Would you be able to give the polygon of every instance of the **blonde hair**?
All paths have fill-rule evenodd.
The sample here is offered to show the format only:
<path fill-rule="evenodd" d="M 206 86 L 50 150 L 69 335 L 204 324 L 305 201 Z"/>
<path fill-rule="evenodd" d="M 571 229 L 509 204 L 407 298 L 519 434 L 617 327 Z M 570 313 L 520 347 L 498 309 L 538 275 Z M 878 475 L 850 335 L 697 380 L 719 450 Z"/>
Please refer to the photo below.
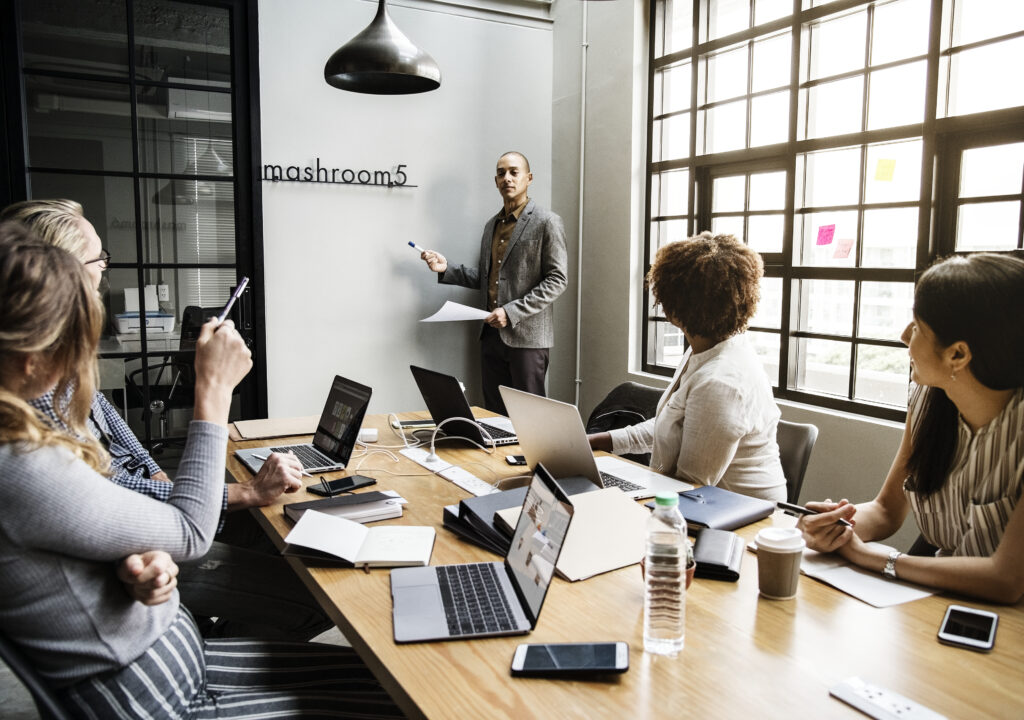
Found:
<path fill-rule="evenodd" d="M 109 456 L 85 425 L 96 389 L 98 343 L 104 316 L 98 295 L 94 292 L 82 263 L 69 253 L 36 237 L 23 225 L 6 221 L 0 225 L 0 375 L 9 378 L 15 376 L 14 367 L 30 355 L 41 355 L 59 377 L 54 393 L 54 410 L 69 432 L 53 427 L 8 386 L 0 385 L 0 443 L 17 445 L 24 451 L 46 446 L 63 446 L 100 473 L 109 472 Z"/>
<path fill-rule="evenodd" d="M 66 199 L 36 199 L 14 203 L 5 208 L 0 214 L 0 220 L 11 220 L 19 222 L 30 230 L 43 241 L 67 251 L 83 262 L 92 258 L 85 257 L 88 241 L 80 225 L 84 219 L 83 208 L 78 202 Z"/>

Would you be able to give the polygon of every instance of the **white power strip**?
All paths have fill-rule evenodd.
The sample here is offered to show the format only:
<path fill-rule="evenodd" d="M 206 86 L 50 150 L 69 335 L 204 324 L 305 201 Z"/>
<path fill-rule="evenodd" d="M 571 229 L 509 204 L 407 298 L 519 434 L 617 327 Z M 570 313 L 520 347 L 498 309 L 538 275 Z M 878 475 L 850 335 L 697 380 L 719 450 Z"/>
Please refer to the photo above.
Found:
<path fill-rule="evenodd" d="M 831 695 L 845 702 L 876 720 L 945 720 L 945 717 L 893 691 L 867 683 L 858 677 L 851 677 L 831 687 L 829 691 Z"/>
<path fill-rule="evenodd" d="M 398 451 L 404 456 L 412 460 L 421 466 L 435 473 L 453 466 L 449 463 L 439 458 L 435 460 L 428 461 L 426 457 L 430 454 L 428 449 L 420 448 L 407 448 Z"/>
<path fill-rule="evenodd" d="M 497 488 L 473 475 L 467 471 L 458 466 L 452 466 L 437 473 L 439 475 L 452 482 L 458 486 L 476 496 L 480 496 L 498 492 Z"/>
<path fill-rule="evenodd" d="M 437 474 L 476 496 L 486 495 L 498 491 L 493 486 L 459 467 L 451 464 L 439 458 L 435 460 L 426 460 L 430 450 L 422 448 L 408 448 L 398 451 L 404 456 L 412 460 L 421 466 Z"/>

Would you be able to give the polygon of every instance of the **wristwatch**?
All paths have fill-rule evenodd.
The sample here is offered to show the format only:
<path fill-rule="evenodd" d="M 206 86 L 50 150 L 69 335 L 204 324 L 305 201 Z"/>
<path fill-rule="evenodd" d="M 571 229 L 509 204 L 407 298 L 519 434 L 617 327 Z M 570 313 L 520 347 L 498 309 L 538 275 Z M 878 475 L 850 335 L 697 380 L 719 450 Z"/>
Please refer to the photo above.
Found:
<path fill-rule="evenodd" d="M 883 572 L 883 574 L 887 579 L 896 580 L 897 576 L 895 568 L 895 562 L 903 553 L 897 550 L 893 550 L 889 553 Z"/>

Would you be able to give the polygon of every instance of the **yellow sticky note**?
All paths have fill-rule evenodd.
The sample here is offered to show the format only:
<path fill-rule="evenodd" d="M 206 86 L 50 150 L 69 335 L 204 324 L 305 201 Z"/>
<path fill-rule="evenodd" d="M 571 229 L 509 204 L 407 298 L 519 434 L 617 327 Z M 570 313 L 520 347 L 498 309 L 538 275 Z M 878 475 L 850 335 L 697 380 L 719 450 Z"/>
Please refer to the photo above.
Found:
<path fill-rule="evenodd" d="M 893 180 L 896 159 L 886 159 L 882 158 L 877 161 L 876 170 L 874 178 L 876 181 L 889 182 Z"/>

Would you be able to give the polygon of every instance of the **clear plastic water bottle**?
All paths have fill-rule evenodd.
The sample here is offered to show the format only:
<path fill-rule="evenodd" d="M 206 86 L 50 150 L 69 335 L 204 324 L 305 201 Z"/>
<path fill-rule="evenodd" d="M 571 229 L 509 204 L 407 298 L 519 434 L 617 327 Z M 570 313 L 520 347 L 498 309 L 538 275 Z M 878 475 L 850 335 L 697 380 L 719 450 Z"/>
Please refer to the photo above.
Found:
<path fill-rule="evenodd" d="M 685 634 L 685 576 L 688 546 L 686 523 L 678 508 L 678 495 L 674 493 L 659 493 L 656 497 L 656 506 L 648 523 L 645 568 L 644 647 L 646 652 L 662 655 L 676 656 L 683 647 Z"/>

